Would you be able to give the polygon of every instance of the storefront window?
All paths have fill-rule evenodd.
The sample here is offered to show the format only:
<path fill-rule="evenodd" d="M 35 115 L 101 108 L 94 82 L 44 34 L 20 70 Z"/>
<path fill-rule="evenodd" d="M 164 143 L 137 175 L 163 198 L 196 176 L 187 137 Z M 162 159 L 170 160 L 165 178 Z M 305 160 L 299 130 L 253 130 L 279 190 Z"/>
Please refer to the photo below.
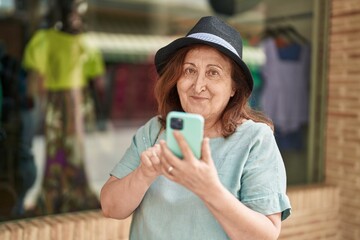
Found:
<path fill-rule="evenodd" d="M 275 122 L 275 136 L 286 166 L 289 186 L 321 181 L 321 141 L 317 142 L 313 138 L 320 136 L 321 129 L 317 129 L 316 123 L 321 117 L 322 105 L 314 103 L 321 92 L 322 87 L 314 83 L 319 76 L 314 75 L 314 68 L 321 61 L 321 56 L 314 52 L 317 45 L 314 41 L 319 33 L 314 33 L 319 27 L 315 20 L 325 16 L 318 16 L 320 1 L 296 1 L 276 0 L 248 1 L 191 1 L 185 0 L 161 1 L 94 1 L 88 1 L 87 12 L 84 16 L 86 35 L 84 42 L 92 49 L 96 49 L 100 53 L 104 69 L 98 83 L 90 85 L 88 94 L 81 97 L 90 99 L 91 104 L 80 105 L 83 111 L 88 110 L 83 127 L 83 172 L 86 176 L 88 191 L 98 197 L 101 187 L 107 179 L 112 168 L 119 160 L 127 148 L 136 129 L 157 113 L 157 108 L 153 93 L 156 74 L 153 63 L 153 57 L 156 50 L 170 42 L 177 37 L 186 33 L 189 29 L 201 16 L 218 14 L 239 30 L 244 39 L 244 59 L 250 66 L 254 79 L 254 91 L 249 102 L 253 108 L 263 111 Z M 29 22 L 15 14 L 12 18 L 0 19 L 1 26 L 8 26 L 16 18 L 23 35 L 21 46 L 17 45 L 18 52 L 24 51 L 24 55 L 16 56 L 12 55 L 13 43 L 5 38 L 8 33 L 0 30 L 1 75 L 3 98 L 2 96 L 1 127 L 6 134 L 5 140 L 0 140 L 1 172 L 1 196 L 9 196 L 0 201 L 0 220 L 31 216 L 36 213 L 27 211 L 39 204 L 38 200 L 44 184 L 56 191 L 56 187 L 46 175 L 46 164 L 49 148 L 49 139 L 44 136 L 50 130 L 43 126 L 47 121 L 44 103 L 37 96 L 30 100 L 21 95 L 30 78 L 38 77 L 36 73 L 24 69 L 24 64 L 27 45 L 39 31 L 42 38 L 44 29 L 62 28 L 58 21 L 44 12 L 51 10 L 50 1 L 39 1 L 29 7 Z M 20 189 L 22 185 L 19 169 L 28 170 L 27 178 L 30 186 L 25 186 L 25 191 Z M 25 148 L 30 152 L 24 151 L 23 141 L 24 133 L 36 133 Z M 14 205 L 23 192 L 20 210 Z M 52 97 L 55 103 L 57 96 L 49 94 L 47 101 Z M 100 63 L 91 62 L 93 70 Z M 44 64 L 55 58 L 43 59 Z M 97 76 L 95 72 L 90 71 L 88 75 Z M 57 115 L 58 111 L 54 111 L 52 117 Z M 77 96 L 69 95 L 72 100 Z M 61 133 L 53 132 L 54 136 Z"/>

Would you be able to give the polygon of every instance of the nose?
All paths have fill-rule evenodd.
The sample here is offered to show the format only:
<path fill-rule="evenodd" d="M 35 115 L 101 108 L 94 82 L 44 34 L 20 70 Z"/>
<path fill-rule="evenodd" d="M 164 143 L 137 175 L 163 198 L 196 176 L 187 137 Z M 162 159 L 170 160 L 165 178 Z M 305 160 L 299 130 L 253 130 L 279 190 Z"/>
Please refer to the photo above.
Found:
<path fill-rule="evenodd" d="M 201 93 L 201 92 L 206 90 L 206 77 L 205 73 L 202 73 L 200 72 L 195 80 L 194 85 L 194 89 L 196 93 Z"/>

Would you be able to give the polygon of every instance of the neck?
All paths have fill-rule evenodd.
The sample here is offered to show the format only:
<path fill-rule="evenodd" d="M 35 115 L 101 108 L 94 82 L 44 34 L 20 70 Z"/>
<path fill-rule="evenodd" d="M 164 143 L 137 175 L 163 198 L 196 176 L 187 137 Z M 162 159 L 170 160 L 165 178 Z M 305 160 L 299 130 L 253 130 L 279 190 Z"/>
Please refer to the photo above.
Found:
<path fill-rule="evenodd" d="M 204 132 L 204 136 L 206 137 L 213 138 L 222 136 L 222 127 L 219 121 L 218 121 L 214 123 L 209 122 L 205 121 Z"/>
<path fill-rule="evenodd" d="M 207 137 L 212 138 L 219 137 L 223 137 L 222 130 L 222 126 L 221 121 L 217 121 L 214 123 L 210 123 L 212 122 L 205 121 L 204 132 L 204 136 Z M 247 119 L 241 119 L 238 123 L 237 125 L 240 125 L 247 121 Z"/>

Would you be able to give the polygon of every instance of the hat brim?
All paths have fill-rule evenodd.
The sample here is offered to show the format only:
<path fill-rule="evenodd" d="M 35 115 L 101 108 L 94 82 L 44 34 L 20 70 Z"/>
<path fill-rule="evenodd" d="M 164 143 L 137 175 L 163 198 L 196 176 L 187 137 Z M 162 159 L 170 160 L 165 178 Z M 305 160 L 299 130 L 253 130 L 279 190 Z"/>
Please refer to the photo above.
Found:
<path fill-rule="evenodd" d="M 195 44 L 203 44 L 208 45 L 215 48 L 236 62 L 238 66 L 242 69 L 251 92 L 253 88 L 253 79 L 250 71 L 248 67 L 244 61 L 237 55 L 228 49 L 219 44 L 218 44 L 200 39 L 188 37 L 183 37 L 178 39 L 177 39 L 172 42 L 164 47 L 158 50 L 155 55 L 155 61 L 156 69 L 159 75 L 162 73 L 163 69 L 170 58 L 175 53 L 180 49 L 187 46 Z"/>

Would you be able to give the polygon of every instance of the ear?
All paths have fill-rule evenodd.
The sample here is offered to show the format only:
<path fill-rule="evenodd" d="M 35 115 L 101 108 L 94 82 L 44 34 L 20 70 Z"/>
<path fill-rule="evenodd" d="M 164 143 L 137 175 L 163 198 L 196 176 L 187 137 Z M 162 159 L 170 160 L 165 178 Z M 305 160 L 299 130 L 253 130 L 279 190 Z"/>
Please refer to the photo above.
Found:
<path fill-rule="evenodd" d="M 233 86 L 231 93 L 231 95 L 229 96 L 233 97 L 235 95 L 236 91 L 236 90 Z"/>

